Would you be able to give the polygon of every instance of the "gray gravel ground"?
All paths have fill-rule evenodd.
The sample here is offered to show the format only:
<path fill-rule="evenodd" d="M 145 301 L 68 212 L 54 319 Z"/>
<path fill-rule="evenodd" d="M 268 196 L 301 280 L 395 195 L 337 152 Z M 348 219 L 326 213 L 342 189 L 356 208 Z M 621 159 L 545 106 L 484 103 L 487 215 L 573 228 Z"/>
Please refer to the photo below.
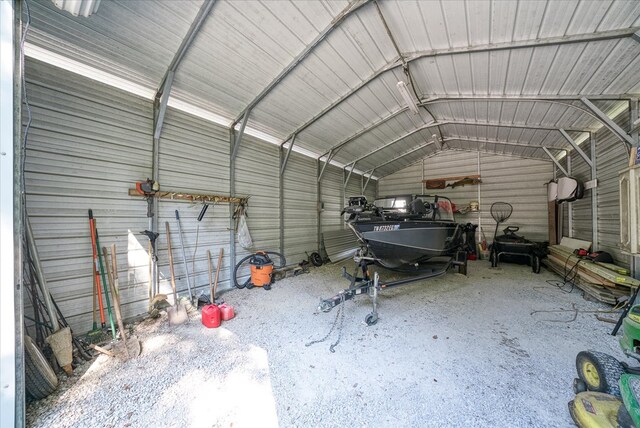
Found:
<path fill-rule="evenodd" d="M 613 326 L 596 320 L 592 311 L 609 307 L 584 300 L 578 289 L 569 294 L 544 282 L 558 277 L 544 270 L 537 276 L 527 267 L 507 264 L 492 270 L 485 261 L 470 262 L 468 278 L 451 272 L 441 278 L 387 290 L 380 295 L 380 322 L 369 328 L 362 322 L 371 309 L 367 295 L 346 303 L 342 339 L 334 354 L 328 348 L 337 337 L 336 331 L 327 342 L 308 347 L 304 344 L 327 334 L 337 313 L 314 313 L 320 298 L 330 297 L 348 284 L 340 276 L 340 265 L 326 265 L 305 275 L 277 282 L 271 290 L 232 290 L 222 297 L 237 309 L 237 317 L 216 329 L 206 329 L 197 317 L 187 324 L 171 328 L 164 318 L 141 322 L 135 332 L 143 342 L 143 355 L 126 363 L 103 356 L 79 369 L 73 379 L 63 380 L 60 390 L 49 398 L 30 404 L 26 412 L 29 427 L 145 427 L 149 426 L 240 427 L 302 426 L 325 427 L 347 426 L 416 427 L 467 426 L 515 427 L 524 426 L 572 426 L 566 403 L 572 398 L 571 383 L 575 375 L 574 357 L 583 349 L 601 350 L 622 359 L 616 340 L 608 334 Z M 531 312 L 564 309 L 571 312 Z M 385 279 L 393 274 L 381 271 Z"/>

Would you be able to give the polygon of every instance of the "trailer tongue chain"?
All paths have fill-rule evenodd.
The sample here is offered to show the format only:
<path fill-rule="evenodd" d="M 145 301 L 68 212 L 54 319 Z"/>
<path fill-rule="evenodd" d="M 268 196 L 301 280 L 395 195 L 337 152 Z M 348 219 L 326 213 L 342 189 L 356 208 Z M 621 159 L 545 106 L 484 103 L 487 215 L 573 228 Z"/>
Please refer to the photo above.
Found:
<path fill-rule="evenodd" d="M 336 327 L 338 327 L 338 338 L 329 348 L 332 353 L 335 353 L 335 348 L 339 343 L 341 339 L 344 321 L 345 316 L 344 313 L 344 309 L 345 297 L 344 293 L 341 293 L 340 305 L 337 312 L 333 323 L 329 331 L 323 338 L 309 342 L 305 344 L 306 347 L 326 341 L 330 336 Z"/>

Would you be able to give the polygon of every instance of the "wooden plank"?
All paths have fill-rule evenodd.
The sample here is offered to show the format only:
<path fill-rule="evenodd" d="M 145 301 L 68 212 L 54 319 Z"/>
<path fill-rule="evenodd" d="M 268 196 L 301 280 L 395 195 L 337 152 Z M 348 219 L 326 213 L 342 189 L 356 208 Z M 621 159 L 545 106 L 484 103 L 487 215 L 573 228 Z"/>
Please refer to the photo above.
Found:
<path fill-rule="evenodd" d="M 580 264 L 582 268 L 600 276 L 605 279 L 617 284 L 632 287 L 636 287 L 640 286 L 640 281 L 625 275 L 619 274 L 590 261 L 586 261 Z M 560 245 L 548 247 L 551 254 L 556 254 L 562 257 L 568 258 L 571 261 L 576 261 L 580 259 L 572 253 L 569 249 Z"/>
<path fill-rule="evenodd" d="M 596 264 L 608 269 L 619 274 L 628 276 L 631 272 L 629 270 L 623 267 L 621 267 L 611 263 L 597 262 L 595 262 Z"/>
<path fill-rule="evenodd" d="M 225 203 L 235 203 L 237 204 L 246 203 L 249 197 L 231 197 L 223 195 L 203 194 L 196 194 L 180 192 L 163 191 L 155 193 L 155 197 L 162 199 L 181 200 L 185 200 L 193 202 Z M 128 192 L 129 196 L 132 196 L 145 197 L 135 189 L 129 189 Z"/>
<path fill-rule="evenodd" d="M 566 237 L 562 237 L 560 244 L 561 245 L 568 248 L 571 251 L 582 248 L 583 249 L 587 249 L 591 248 L 592 243 L 590 241 L 586 241 L 573 238 Z"/>

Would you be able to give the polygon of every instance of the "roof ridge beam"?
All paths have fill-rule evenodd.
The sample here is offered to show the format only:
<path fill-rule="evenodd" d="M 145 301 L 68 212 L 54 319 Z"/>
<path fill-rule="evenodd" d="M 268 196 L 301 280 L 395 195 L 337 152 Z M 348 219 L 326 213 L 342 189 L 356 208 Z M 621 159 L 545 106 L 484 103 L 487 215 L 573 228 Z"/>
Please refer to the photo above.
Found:
<path fill-rule="evenodd" d="M 345 20 L 366 4 L 371 0 L 352 0 L 330 23 L 321 33 L 280 72 L 240 113 L 234 120 L 231 126 L 232 129 L 244 116 L 246 112 L 250 111 L 259 103 L 298 65 L 334 30 Z"/>
<path fill-rule="evenodd" d="M 362 88 L 383 74 L 403 66 L 411 62 L 422 58 L 451 55 L 528 48 L 544 46 L 582 43 L 631 37 L 638 31 L 640 27 L 632 27 L 632 28 L 566 36 L 545 38 L 531 39 L 515 42 L 508 42 L 464 47 L 425 51 L 404 55 L 387 64 L 375 72 L 355 87 L 344 94 L 295 130 L 284 141 L 288 140 L 294 134 L 299 134 Z"/>

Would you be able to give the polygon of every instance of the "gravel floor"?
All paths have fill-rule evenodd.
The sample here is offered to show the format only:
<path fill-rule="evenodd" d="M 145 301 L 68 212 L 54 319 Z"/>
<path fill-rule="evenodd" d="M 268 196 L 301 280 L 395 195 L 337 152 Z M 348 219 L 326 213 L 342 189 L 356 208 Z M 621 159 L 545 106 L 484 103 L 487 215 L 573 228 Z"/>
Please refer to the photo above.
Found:
<path fill-rule="evenodd" d="M 63 380 L 59 392 L 27 407 L 27 423 L 34 427 L 66 427 L 225 426 L 327 426 L 439 426 L 573 426 L 567 408 L 575 373 L 574 358 L 578 351 L 592 348 L 623 358 L 610 331 L 613 325 L 597 321 L 592 311 L 608 307 L 584 300 L 578 290 L 568 294 L 545 282 L 558 277 L 544 270 L 537 276 L 525 266 L 504 264 L 495 270 L 485 262 L 470 262 L 468 278 L 451 272 L 441 278 L 387 290 L 380 295 L 380 322 L 369 328 L 362 322 L 371 309 L 367 295 L 346 303 L 342 338 L 334 354 L 328 348 L 337 337 L 335 330 L 328 341 L 308 347 L 304 344 L 327 335 L 337 312 L 314 313 L 320 298 L 330 297 L 348 284 L 340 277 L 340 266 L 328 264 L 305 275 L 277 282 L 271 290 L 233 290 L 222 297 L 237 309 L 237 317 L 217 329 L 205 329 L 197 316 L 183 326 L 169 327 L 165 319 L 143 321 L 135 329 L 143 344 L 142 356 L 125 363 L 102 356 L 78 369 L 74 378 Z M 565 309 L 569 312 L 536 312 Z M 392 274 L 382 270 L 383 278 Z"/>

